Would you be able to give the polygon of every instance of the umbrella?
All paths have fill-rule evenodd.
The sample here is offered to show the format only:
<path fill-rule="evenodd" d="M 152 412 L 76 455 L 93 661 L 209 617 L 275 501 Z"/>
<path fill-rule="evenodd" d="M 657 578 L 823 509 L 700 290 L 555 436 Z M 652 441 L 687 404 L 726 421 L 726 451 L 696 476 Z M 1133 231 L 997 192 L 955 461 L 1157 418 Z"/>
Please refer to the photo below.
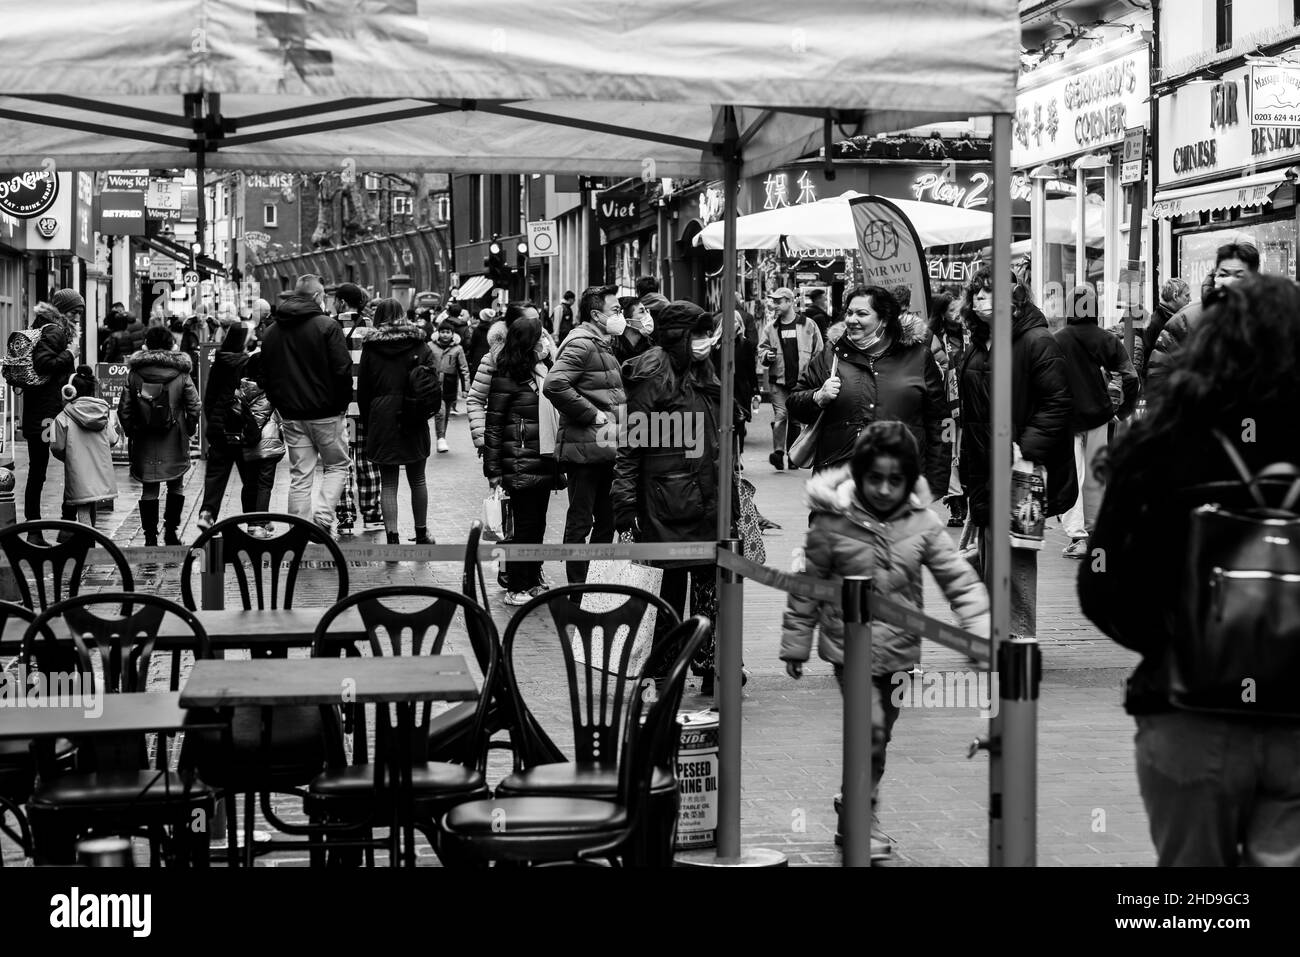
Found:
<path fill-rule="evenodd" d="M 848 200 L 865 194 L 849 189 L 842 194 L 812 203 L 769 210 L 737 218 L 737 246 L 741 249 L 777 249 L 783 236 L 788 247 L 802 249 L 855 249 L 857 244 Z M 940 204 L 889 198 L 911 221 L 924 247 L 930 247 L 990 239 L 992 233 L 992 214 Z M 723 223 L 719 221 L 708 226 L 695 237 L 695 244 L 711 249 L 721 249 L 723 245 Z"/>

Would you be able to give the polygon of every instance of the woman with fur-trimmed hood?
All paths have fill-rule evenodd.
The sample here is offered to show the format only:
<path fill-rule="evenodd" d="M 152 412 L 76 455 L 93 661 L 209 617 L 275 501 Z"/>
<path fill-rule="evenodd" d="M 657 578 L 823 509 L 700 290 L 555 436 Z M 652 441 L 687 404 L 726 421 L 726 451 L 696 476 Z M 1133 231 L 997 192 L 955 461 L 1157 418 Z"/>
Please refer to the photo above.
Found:
<path fill-rule="evenodd" d="M 799 421 L 811 426 L 823 409 L 827 411 L 812 463 L 816 471 L 848 461 L 859 433 L 872 421 L 899 420 L 910 429 L 921 451 L 921 472 L 932 488 L 947 489 L 951 460 L 950 416 L 942 373 L 930 348 L 928 328 L 904 327 L 896 298 L 880 286 L 856 286 L 845 295 L 844 334 L 813 357 L 788 400 L 788 411 Z"/>
<path fill-rule="evenodd" d="M 411 370 L 419 364 L 437 374 L 436 363 L 421 326 L 407 321 L 405 309 L 398 300 L 389 298 L 377 302 L 374 318 L 376 329 L 363 342 L 357 380 L 357 400 L 365 434 L 365 456 L 380 468 L 382 509 L 388 543 L 399 543 L 397 494 L 400 471 L 405 468 L 410 488 L 417 543 L 432 544 L 427 527 L 428 493 L 425 473 L 432 446 L 428 417 L 413 416 L 407 402 Z"/>

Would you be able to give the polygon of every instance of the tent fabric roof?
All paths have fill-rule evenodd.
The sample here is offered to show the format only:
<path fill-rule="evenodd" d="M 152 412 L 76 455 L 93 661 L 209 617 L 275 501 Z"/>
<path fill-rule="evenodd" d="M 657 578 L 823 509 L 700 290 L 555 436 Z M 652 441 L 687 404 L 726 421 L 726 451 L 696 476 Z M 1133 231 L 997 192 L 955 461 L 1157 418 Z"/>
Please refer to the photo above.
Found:
<path fill-rule="evenodd" d="M 594 5 L 587 0 L 317 0 L 312 4 L 246 0 L 152 0 L 148 3 L 77 0 L 40 5 L 24 0 L 0 0 L 8 54 L 0 63 L 0 140 L 10 169 L 38 165 L 46 159 L 82 169 L 193 165 L 197 137 L 185 106 L 185 94 L 208 93 L 207 115 L 218 109 L 228 128 L 210 123 L 202 139 L 209 167 L 325 169 L 351 158 L 365 169 L 578 172 L 655 176 L 716 175 L 721 171 L 722 105 L 735 105 L 747 172 L 762 172 L 820 147 L 827 110 L 852 111 L 833 133 L 841 137 L 1013 109 L 1019 61 L 1017 0 L 872 0 L 810 0 L 793 8 L 786 0 L 618 0 Z M 565 123 L 582 121 L 608 124 L 596 130 L 535 122 L 538 114 Z"/>

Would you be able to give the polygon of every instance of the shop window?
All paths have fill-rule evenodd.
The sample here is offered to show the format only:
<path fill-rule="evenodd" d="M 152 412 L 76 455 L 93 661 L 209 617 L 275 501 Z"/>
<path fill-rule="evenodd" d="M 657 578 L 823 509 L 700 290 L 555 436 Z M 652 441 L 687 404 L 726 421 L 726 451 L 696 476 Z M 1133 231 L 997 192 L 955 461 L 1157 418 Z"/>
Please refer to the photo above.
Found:
<path fill-rule="evenodd" d="M 435 222 L 439 225 L 445 224 L 450 220 L 451 214 L 451 198 L 449 194 L 441 194 L 436 197 L 435 206 Z"/>
<path fill-rule="evenodd" d="M 265 227 L 275 227 L 278 225 L 277 216 L 277 207 L 273 204 L 265 204 L 263 208 L 263 218 Z"/>
<path fill-rule="evenodd" d="M 1233 0 L 1216 0 L 1216 51 L 1223 51 L 1229 49 L 1232 45 L 1232 10 Z"/>
<path fill-rule="evenodd" d="M 414 206 L 412 197 L 407 196 L 394 196 L 392 200 L 393 214 L 400 216 L 408 216 L 412 215 Z"/>

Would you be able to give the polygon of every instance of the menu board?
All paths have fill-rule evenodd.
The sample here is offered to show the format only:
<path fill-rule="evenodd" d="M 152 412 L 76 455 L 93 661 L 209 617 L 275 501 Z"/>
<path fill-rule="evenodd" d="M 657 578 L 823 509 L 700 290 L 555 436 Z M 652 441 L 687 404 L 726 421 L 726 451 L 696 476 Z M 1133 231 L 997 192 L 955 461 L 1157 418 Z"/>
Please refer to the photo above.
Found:
<path fill-rule="evenodd" d="M 121 395 L 127 387 L 129 368 L 125 363 L 98 363 L 96 367 L 97 386 L 100 397 L 106 401 L 115 413 L 118 409 Z M 121 442 L 111 451 L 114 464 L 126 464 L 128 460 L 127 442 Z"/>

